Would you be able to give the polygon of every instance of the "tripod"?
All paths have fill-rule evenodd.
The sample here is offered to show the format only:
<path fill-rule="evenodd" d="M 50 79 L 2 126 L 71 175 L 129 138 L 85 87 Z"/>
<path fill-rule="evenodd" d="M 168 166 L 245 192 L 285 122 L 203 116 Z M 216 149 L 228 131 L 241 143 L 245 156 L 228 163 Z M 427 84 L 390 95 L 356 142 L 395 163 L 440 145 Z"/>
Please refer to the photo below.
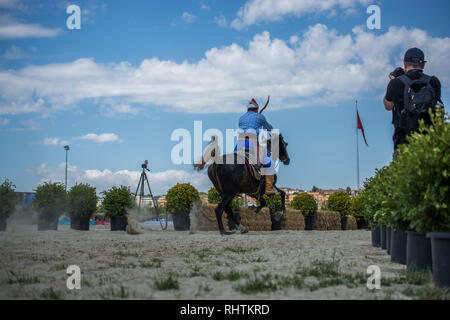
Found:
<path fill-rule="evenodd" d="M 138 184 L 135 195 L 135 200 L 138 195 L 138 192 L 140 188 L 139 197 L 138 208 L 138 212 L 140 211 L 144 196 L 145 196 L 145 182 L 146 182 L 149 192 L 150 196 L 152 200 L 153 206 L 155 208 L 155 212 L 158 213 L 159 209 L 157 203 L 154 198 L 150 187 L 149 181 L 147 176 L 146 171 L 150 171 L 147 166 L 148 166 L 148 160 L 145 160 L 144 164 L 141 165 L 142 169 L 142 171 Z M 158 214 L 158 219 L 160 222 L 161 228 L 164 230 L 168 229 L 167 228 L 167 216 L 165 219 L 165 228 L 163 225 L 161 220 Z"/>

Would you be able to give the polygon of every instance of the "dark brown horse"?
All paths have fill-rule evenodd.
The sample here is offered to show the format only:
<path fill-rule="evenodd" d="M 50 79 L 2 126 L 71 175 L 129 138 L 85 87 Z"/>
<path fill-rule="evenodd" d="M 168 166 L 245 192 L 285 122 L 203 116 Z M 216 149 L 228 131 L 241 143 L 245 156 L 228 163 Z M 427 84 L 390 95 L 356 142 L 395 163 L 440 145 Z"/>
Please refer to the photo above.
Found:
<path fill-rule="evenodd" d="M 222 215 L 224 210 L 227 214 L 240 229 L 243 234 L 248 231 L 241 223 L 240 218 L 232 214 L 231 201 L 236 195 L 244 193 L 260 201 L 260 205 L 256 210 L 257 213 L 266 203 L 263 197 L 264 193 L 264 180 L 260 181 L 256 180 L 250 173 L 246 165 L 241 161 L 237 161 L 238 153 L 231 154 L 234 161 L 229 164 L 230 155 L 225 155 L 216 157 L 214 153 L 217 149 L 209 147 L 216 142 L 213 138 L 213 142 L 208 146 L 200 164 L 193 164 L 197 170 L 202 170 L 205 164 L 209 162 L 208 173 L 209 178 L 221 196 L 221 200 L 215 210 L 219 230 L 221 234 L 231 234 L 231 232 L 225 232 L 222 220 Z M 276 153 L 272 154 L 272 162 L 279 160 L 285 165 L 289 165 L 290 160 L 287 151 L 287 144 L 281 135 L 278 136 L 274 139 L 275 134 L 272 133 L 272 141 L 279 141 L 279 146 L 278 159 Z M 285 192 L 276 187 L 274 182 L 274 188 L 280 193 L 282 202 L 283 214 L 285 209 Z M 269 154 L 271 150 L 270 139 L 267 144 Z M 217 161 L 219 157 L 223 161 Z M 262 175 L 260 179 L 265 179 Z"/>

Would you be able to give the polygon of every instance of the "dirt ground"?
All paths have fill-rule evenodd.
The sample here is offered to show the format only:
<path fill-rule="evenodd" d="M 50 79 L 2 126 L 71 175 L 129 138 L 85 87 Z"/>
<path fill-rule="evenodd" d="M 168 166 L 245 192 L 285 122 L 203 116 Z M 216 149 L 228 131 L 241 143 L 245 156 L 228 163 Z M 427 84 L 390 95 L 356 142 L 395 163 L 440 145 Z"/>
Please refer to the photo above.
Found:
<path fill-rule="evenodd" d="M 91 226 L 91 231 L 75 231 L 66 226 L 58 226 L 58 231 L 37 231 L 36 225 L 22 225 L 9 223 L 7 232 L 0 232 L 0 299 L 7 299 L 250 299 L 448 299 L 448 294 L 433 285 L 430 274 L 407 274 L 403 265 L 392 263 L 385 251 L 371 246 L 370 231 L 291 231 L 253 232 L 223 236 L 216 232 L 197 232 L 193 234 L 170 230 L 145 229 L 142 235 L 130 235 L 122 231 L 111 232 L 108 226 Z M 70 265 L 78 265 L 81 270 L 81 289 L 69 290 L 66 285 L 68 276 L 66 268 Z M 378 265 L 381 271 L 381 289 L 368 290 L 366 269 L 371 265 Z"/>

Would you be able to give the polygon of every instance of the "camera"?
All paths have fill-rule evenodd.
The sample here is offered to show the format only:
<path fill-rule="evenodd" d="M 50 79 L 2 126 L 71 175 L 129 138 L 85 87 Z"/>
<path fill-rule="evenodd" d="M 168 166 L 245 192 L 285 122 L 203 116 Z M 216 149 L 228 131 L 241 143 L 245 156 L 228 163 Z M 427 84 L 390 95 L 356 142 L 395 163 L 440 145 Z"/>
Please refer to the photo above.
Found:
<path fill-rule="evenodd" d="M 397 67 L 394 71 L 390 73 L 390 75 L 396 78 L 406 73 L 404 72 L 403 68 L 399 67 Z"/>
<path fill-rule="evenodd" d="M 140 166 L 144 169 L 147 169 L 148 171 L 148 160 L 145 160 L 143 164 Z"/>

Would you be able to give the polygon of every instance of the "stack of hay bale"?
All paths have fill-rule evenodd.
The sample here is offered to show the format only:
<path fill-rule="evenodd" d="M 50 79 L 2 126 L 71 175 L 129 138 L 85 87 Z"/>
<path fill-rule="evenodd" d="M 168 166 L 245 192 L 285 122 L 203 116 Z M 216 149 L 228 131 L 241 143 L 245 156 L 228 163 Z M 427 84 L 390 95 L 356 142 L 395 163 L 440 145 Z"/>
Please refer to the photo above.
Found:
<path fill-rule="evenodd" d="M 305 220 L 303 215 L 300 210 L 298 210 L 287 208 L 284 215 L 283 214 L 282 229 L 285 230 L 304 230 L 305 228 Z"/>
<path fill-rule="evenodd" d="M 253 231 L 271 231 L 272 227 L 272 223 L 270 215 L 270 210 L 267 208 L 263 208 L 260 212 L 256 213 L 253 209 L 242 207 L 238 210 L 240 211 L 241 222 L 248 230 Z"/>
<path fill-rule="evenodd" d="M 255 213 L 253 209 L 242 207 L 239 210 L 241 219 L 241 223 L 250 231 L 270 231 L 272 224 L 271 225 L 270 210 L 267 208 L 263 208 L 259 213 Z M 217 205 L 213 204 L 208 204 L 206 205 L 202 205 L 198 213 L 196 213 L 197 223 L 197 230 L 204 231 L 218 231 L 218 226 L 216 218 L 215 209 Z M 222 222 L 226 230 L 227 228 L 227 214 L 224 212 L 222 215 Z"/>
<path fill-rule="evenodd" d="M 316 214 L 315 218 L 315 222 L 314 229 L 317 230 L 341 230 L 341 216 L 339 212 L 327 211 L 318 211 Z"/>
<path fill-rule="evenodd" d="M 347 222 L 347 226 L 346 230 L 356 230 L 358 229 L 357 222 L 356 218 L 353 216 L 348 216 Z"/>

